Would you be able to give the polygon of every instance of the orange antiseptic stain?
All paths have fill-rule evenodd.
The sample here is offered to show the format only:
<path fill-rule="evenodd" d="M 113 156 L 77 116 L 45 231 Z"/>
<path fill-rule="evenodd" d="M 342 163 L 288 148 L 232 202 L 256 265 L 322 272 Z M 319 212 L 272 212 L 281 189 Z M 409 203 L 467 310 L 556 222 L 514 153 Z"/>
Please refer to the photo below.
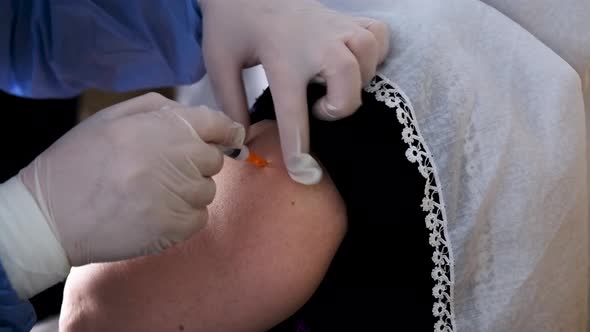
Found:
<path fill-rule="evenodd" d="M 250 151 L 249 155 L 246 161 L 247 161 L 257 166 L 258 167 L 264 167 L 268 165 L 268 162 L 262 158 L 251 151 Z"/>

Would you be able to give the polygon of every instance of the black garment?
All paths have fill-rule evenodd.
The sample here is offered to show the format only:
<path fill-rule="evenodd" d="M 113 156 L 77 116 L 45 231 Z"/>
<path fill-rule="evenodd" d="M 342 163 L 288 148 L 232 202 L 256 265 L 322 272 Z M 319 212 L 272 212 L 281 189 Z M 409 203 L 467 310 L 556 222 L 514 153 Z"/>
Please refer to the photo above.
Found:
<path fill-rule="evenodd" d="M 402 139 L 403 126 L 396 117 L 396 107 L 408 107 L 400 94 L 401 103 L 393 108 L 376 99 L 378 92 L 371 93 L 363 91 L 363 105 L 353 116 L 334 122 L 319 121 L 310 115 L 310 133 L 311 149 L 331 177 L 346 205 L 348 221 L 348 231 L 319 287 L 308 302 L 290 318 L 272 329 L 271 332 L 370 331 L 432 331 L 437 319 L 432 312 L 434 302 L 432 290 L 435 283 L 431 275 L 434 266 L 432 261 L 433 249 L 429 243 L 429 231 L 425 225 L 426 212 L 421 208 L 426 180 L 420 173 L 416 163 L 412 163 L 405 157 L 409 146 Z M 275 119 L 271 94 L 268 90 L 255 102 L 251 118 L 253 123 L 265 119 Z M 325 88 L 319 85 L 309 85 L 307 102 L 310 106 L 325 93 Z"/>
<path fill-rule="evenodd" d="M 36 100 L 20 98 L 0 92 L 0 150 L 2 154 L 0 165 L 0 184 L 17 174 L 19 170 L 28 165 L 32 160 L 77 123 L 78 98 L 56 100 Z M 64 283 L 60 283 L 30 299 L 35 309 L 39 321 L 51 316 L 58 315 L 61 306 Z"/>

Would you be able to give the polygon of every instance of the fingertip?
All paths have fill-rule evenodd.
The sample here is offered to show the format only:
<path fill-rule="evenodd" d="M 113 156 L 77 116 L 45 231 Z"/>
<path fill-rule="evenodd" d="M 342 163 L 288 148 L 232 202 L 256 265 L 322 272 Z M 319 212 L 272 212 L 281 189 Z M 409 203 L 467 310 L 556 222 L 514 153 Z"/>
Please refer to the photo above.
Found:
<path fill-rule="evenodd" d="M 294 156 L 289 157 L 285 162 L 289 175 L 293 180 L 299 183 L 306 185 L 313 185 L 317 184 L 322 180 L 323 172 L 319 164 L 310 154 L 305 153 L 301 153 Z"/>
<path fill-rule="evenodd" d="M 312 111 L 315 117 L 321 120 L 328 121 L 334 121 L 340 119 L 336 111 L 337 109 L 336 107 L 328 103 L 327 102 L 325 97 L 321 97 L 314 105 Z"/>
<path fill-rule="evenodd" d="M 389 29 L 388 25 L 380 21 L 376 21 L 370 26 L 369 30 L 374 34 L 379 46 L 379 64 L 383 62 L 387 56 L 389 52 L 390 48 L 390 44 Z"/>
<path fill-rule="evenodd" d="M 231 133 L 231 137 L 228 141 L 228 147 L 233 147 L 238 148 L 243 146 L 246 138 L 246 130 L 245 126 L 240 123 L 236 122 L 234 122 L 230 127 L 230 128 L 233 132 Z"/>
<path fill-rule="evenodd" d="M 330 121 L 336 120 L 353 114 L 361 104 L 362 81 L 361 76 L 361 69 L 358 60 L 352 51 L 344 44 L 332 50 L 333 53 L 331 62 L 325 66 L 320 75 L 326 79 L 327 89 L 326 95 L 319 99 L 313 107 L 313 112 L 318 118 Z"/>
<path fill-rule="evenodd" d="M 211 177 L 204 179 L 201 185 L 203 190 L 194 194 L 198 196 L 203 196 L 203 200 L 197 204 L 193 205 L 196 207 L 205 207 L 212 203 L 217 191 L 217 187 L 215 182 Z"/>
<path fill-rule="evenodd" d="M 335 121 L 346 117 L 351 115 L 361 106 L 361 102 L 360 93 L 359 94 L 359 98 L 351 102 L 344 108 L 339 108 L 335 106 L 329 102 L 327 97 L 323 97 L 318 100 L 313 106 L 312 111 L 315 117 L 321 120 L 328 121 Z"/>
<path fill-rule="evenodd" d="M 389 52 L 390 46 L 390 35 L 389 26 L 385 23 L 379 20 L 374 19 L 365 17 L 360 17 L 356 20 L 362 27 L 370 31 L 374 35 L 379 47 L 378 49 L 379 63 L 380 64 L 384 61 L 387 56 Z"/>
<path fill-rule="evenodd" d="M 214 144 L 208 145 L 193 145 L 190 151 L 189 157 L 195 169 L 193 176 L 200 180 L 201 176 L 206 178 L 214 176 L 220 172 L 223 167 L 224 161 L 224 154 L 218 146 Z"/>
<path fill-rule="evenodd" d="M 246 136 L 246 130 L 243 124 L 235 121 L 222 112 L 209 109 L 210 108 L 199 106 L 201 107 L 192 107 L 175 109 L 175 114 L 194 130 L 195 135 L 205 142 L 218 144 L 229 147 L 242 147 Z"/>
<path fill-rule="evenodd" d="M 195 214 L 191 219 L 194 223 L 192 230 L 188 233 L 187 239 L 197 232 L 203 229 L 208 224 L 209 220 L 209 214 L 208 207 L 204 207 L 195 211 Z"/>

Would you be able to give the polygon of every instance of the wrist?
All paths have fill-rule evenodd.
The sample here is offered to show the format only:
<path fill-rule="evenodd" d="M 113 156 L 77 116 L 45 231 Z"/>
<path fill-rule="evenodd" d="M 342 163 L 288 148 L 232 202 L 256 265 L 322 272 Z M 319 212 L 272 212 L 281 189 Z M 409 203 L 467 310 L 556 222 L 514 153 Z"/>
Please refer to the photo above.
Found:
<path fill-rule="evenodd" d="M 0 259 L 11 284 L 21 298 L 28 298 L 53 285 L 65 279 L 69 271 L 70 267 L 65 251 L 47 222 L 45 217 L 34 198 L 17 175 L 6 182 L 0 185 Z"/>

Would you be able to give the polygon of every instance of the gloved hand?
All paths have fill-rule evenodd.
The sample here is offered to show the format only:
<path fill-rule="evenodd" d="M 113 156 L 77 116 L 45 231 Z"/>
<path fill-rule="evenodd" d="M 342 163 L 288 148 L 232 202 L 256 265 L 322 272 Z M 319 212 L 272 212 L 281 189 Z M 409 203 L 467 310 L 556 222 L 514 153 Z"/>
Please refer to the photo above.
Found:
<path fill-rule="evenodd" d="M 306 88 L 310 80 L 318 77 L 326 82 L 329 93 L 314 105 L 314 115 L 322 119 L 334 120 L 350 115 L 360 106 L 362 86 L 368 83 L 374 77 L 377 65 L 383 61 L 389 49 L 388 27 L 383 23 L 369 18 L 351 17 L 331 10 L 314 0 L 198 0 L 203 16 L 203 52 L 206 67 L 218 101 L 223 111 L 238 122 L 248 125 L 249 121 L 245 94 L 241 74 L 243 68 L 261 63 L 265 70 L 273 95 L 284 161 L 292 178 L 300 183 L 314 184 L 320 181 L 322 173 L 318 164 L 309 154 L 309 129 L 306 99 Z"/>
<path fill-rule="evenodd" d="M 65 250 L 70 263 L 75 266 L 95 262 L 118 260 L 158 252 L 189 237 L 193 233 L 204 226 L 208 217 L 207 205 L 213 201 L 216 188 L 211 176 L 219 172 L 223 163 L 223 155 L 213 144 L 242 147 L 245 134 L 243 126 L 234 122 L 223 113 L 209 110 L 203 107 L 188 108 L 154 93 L 150 93 L 113 106 L 99 112 L 73 129 L 39 156 L 18 174 L 38 204 L 47 222 Z"/>

